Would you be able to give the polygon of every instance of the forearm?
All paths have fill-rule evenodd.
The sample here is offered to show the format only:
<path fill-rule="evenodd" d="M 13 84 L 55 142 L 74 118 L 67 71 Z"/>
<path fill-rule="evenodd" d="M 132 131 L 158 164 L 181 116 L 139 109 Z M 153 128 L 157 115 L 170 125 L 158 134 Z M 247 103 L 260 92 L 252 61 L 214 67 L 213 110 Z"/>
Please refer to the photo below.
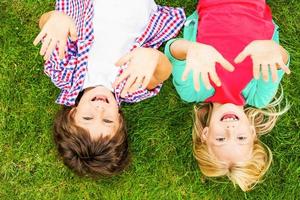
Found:
<path fill-rule="evenodd" d="M 150 82 L 147 87 L 147 89 L 152 89 L 156 87 L 159 84 L 163 82 L 168 79 L 171 74 L 172 70 L 172 66 L 169 60 L 163 53 L 159 51 L 159 61 L 157 66 L 152 77 Z"/>
<path fill-rule="evenodd" d="M 45 13 L 40 17 L 39 24 L 39 28 L 42 29 L 45 24 L 49 19 L 53 13 L 54 12 L 56 11 L 50 11 Z"/>

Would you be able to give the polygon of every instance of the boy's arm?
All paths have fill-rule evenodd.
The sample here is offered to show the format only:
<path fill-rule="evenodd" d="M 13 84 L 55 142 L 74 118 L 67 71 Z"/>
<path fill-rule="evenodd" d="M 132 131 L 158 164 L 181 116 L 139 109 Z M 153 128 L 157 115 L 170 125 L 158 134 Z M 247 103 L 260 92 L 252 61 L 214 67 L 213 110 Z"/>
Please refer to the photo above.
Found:
<path fill-rule="evenodd" d="M 59 55 L 60 59 L 64 58 L 65 51 L 68 35 L 70 35 L 72 41 L 77 41 L 77 36 L 76 27 L 73 19 L 69 16 L 62 12 L 56 11 L 51 11 L 42 15 L 40 19 L 39 24 L 41 31 L 35 39 L 33 43 L 36 46 L 40 41 L 44 41 L 41 48 L 40 53 L 45 58 L 43 59 L 48 60 L 50 56 L 57 46 L 59 50 Z"/>
<path fill-rule="evenodd" d="M 45 24 L 49 19 L 50 17 L 55 11 L 50 11 L 45 13 L 40 17 L 39 24 L 39 28 L 42 29 Z"/>
<path fill-rule="evenodd" d="M 151 78 L 150 82 L 147 87 L 147 89 L 151 90 L 155 88 L 155 87 L 163 82 L 168 79 L 171 74 L 172 70 L 172 66 L 169 60 L 165 55 L 165 54 L 159 51 L 159 60 L 156 68 L 152 77 Z"/>
<path fill-rule="evenodd" d="M 190 44 L 190 42 L 186 40 L 182 39 L 179 39 L 175 40 L 175 41 L 171 43 L 170 48 L 170 52 L 175 59 L 180 60 L 186 60 L 187 53 L 189 44 Z"/>
<path fill-rule="evenodd" d="M 122 81 L 126 80 L 125 86 L 123 88 L 121 95 L 123 98 L 128 93 L 132 93 L 140 89 L 144 89 L 146 88 L 150 90 L 155 88 L 159 84 L 161 83 L 169 77 L 171 73 L 171 64 L 167 57 L 163 53 L 156 49 L 150 48 L 146 48 L 140 47 L 142 48 L 137 48 L 127 54 L 120 59 L 116 64 L 116 66 L 122 66 L 127 65 L 127 67 L 122 73 L 115 81 L 113 85 L 114 88 L 119 85 Z"/>

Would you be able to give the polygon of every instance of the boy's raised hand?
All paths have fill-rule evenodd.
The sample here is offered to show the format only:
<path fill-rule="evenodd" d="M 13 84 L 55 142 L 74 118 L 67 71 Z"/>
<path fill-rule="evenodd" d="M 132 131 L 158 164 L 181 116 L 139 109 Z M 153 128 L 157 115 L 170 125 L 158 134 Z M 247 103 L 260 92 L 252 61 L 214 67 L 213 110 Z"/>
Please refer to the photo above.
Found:
<path fill-rule="evenodd" d="M 127 54 L 117 61 L 116 66 L 120 67 L 126 64 L 129 65 L 120 76 L 116 80 L 113 85 L 114 89 L 118 85 L 124 80 L 127 79 L 126 83 L 121 93 L 121 97 L 125 97 L 129 92 L 131 93 L 136 91 L 139 89 L 144 89 L 148 86 L 156 68 L 159 62 L 161 52 L 155 49 L 147 48 L 137 48 Z"/>
<path fill-rule="evenodd" d="M 234 66 L 229 62 L 213 47 L 209 45 L 194 42 L 190 42 L 188 46 L 186 57 L 186 67 L 184 71 L 182 76 L 182 80 L 185 81 L 190 71 L 193 71 L 193 75 L 194 87 L 196 91 L 200 90 L 199 76 L 200 78 L 200 75 L 206 88 L 209 89 L 212 87 L 209 78 L 210 77 L 213 82 L 218 86 L 221 86 L 221 82 L 216 72 L 215 67 L 216 63 L 220 63 L 222 67 L 228 71 L 234 71 Z"/>
<path fill-rule="evenodd" d="M 74 22 L 72 18 L 65 14 L 61 12 L 57 11 L 52 11 L 47 13 L 46 13 L 41 17 L 40 22 L 41 31 L 35 39 L 33 44 L 36 45 L 43 40 L 42 45 L 40 52 L 40 55 L 44 56 L 44 60 L 48 60 L 54 50 L 58 45 L 60 59 L 64 59 L 67 38 L 69 34 L 72 41 L 76 41 L 77 39 L 76 27 Z"/>
<path fill-rule="evenodd" d="M 273 81 L 277 81 L 278 78 L 277 69 L 281 69 L 288 74 L 290 74 L 290 69 L 286 65 L 283 58 L 286 57 L 286 61 L 288 56 L 284 48 L 272 40 L 257 40 L 252 42 L 247 46 L 245 48 L 235 59 L 235 63 L 241 63 L 246 57 L 251 56 L 253 63 L 253 75 L 256 80 L 260 77 L 260 73 L 262 73 L 263 79 L 268 82 L 269 76 L 269 70 L 271 71 L 272 79 Z"/>

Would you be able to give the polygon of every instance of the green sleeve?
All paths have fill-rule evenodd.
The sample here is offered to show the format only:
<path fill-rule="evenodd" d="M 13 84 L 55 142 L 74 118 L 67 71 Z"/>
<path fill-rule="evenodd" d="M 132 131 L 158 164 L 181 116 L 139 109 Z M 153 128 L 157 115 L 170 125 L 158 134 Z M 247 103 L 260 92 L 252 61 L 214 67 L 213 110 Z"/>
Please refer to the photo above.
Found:
<path fill-rule="evenodd" d="M 257 81 L 256 79 L 252 79 L 252 80 L 246 87 L 243 91 L 243 95 L 246 100 L 247 104 L 258 108 L 262 108 L 267 106 L 272 100 L 275 96 L 277 92 L 280 82 L 282 79 L 284 74 L 283 70 L 279 70 L 277 71 L 278 75 L 278 80 L 274 83 L 271 78 L 271 73 L 269 70 L 269 79 L 268 81 L 264 81 L 262 75 Z M 279 43 L 279 36 L 278 27 L 275 23 L 275 31 L 273 36 L 273 40 Z M 289 61 L 287 65 L 288 67 L 289 65 Z"/>
<path fill-rule="evenodd" d="M 173 83 L 177 92 L 181 98 L 183 100 L 187 102 L 202 102 L 209 97 L 213 95 L 214 91 L 214 89 L 207 90 L 204 85 L 203 82 L 200 76 L 200 90 L 196 91 L 194 88 L 192 72 L 190 72 L 186 81 L 182 81 L 182 75 L 184 71 L 186 65 L 186 61 L 184 60 L 179 60 L 173 57 L 170 51 L 170 45 L 177 39 L 173 39 L 169 41 L 168 41 L 165 47 L 165 55 L 168 57 L 172 64 Z"/>

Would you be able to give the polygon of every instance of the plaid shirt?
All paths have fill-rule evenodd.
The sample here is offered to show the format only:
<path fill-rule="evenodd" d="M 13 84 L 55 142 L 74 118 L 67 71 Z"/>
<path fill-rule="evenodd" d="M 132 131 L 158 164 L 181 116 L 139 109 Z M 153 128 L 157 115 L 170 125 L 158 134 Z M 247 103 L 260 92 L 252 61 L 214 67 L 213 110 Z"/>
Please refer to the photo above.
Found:
<path fill-rule="evenodd" d="M 56 101 L 56 103 L 68 106 L 73 106 L 78 95 L 82 90 L 86 73 L 88 69 L 88 57 L 89 51 L 94 39 L 93 28 L 93 15 L 94 9 L 92 0 L 56 0 L 56 10 L 63 12 L 74 19 L 77 29 L 78 39 L 75 43 L 68 39 L 67 44 L 67 52 L 64 59 L 60 61 L 58 54 L 58 49 L 56 48 L 51 57 L 44 65 L 44 72 L 50 77 L 52 81 L 61 91 L 61 92 Z M 185 15 L 183 9 L 179 8 L 174 8 L 162 6 L 158 6 L 157 11 L 153 13 L 147 26 L 142 35 L 136 39 L 132 49 L 139 47 L 159 48 L 162 43 L 176 36 L 179 32 L 185 21 Z M 119 104 L 122 102 L 133 103 L 149 98 L 157 94 L 160 90 L 161 84 L 152 90 L 139 90 L 122 98 L 120 94 L 126 82 L 126 79 L 114 89 L 116 99 Z M 126 68 L 125 66 L 120 69 L 119 74 Z"/>

